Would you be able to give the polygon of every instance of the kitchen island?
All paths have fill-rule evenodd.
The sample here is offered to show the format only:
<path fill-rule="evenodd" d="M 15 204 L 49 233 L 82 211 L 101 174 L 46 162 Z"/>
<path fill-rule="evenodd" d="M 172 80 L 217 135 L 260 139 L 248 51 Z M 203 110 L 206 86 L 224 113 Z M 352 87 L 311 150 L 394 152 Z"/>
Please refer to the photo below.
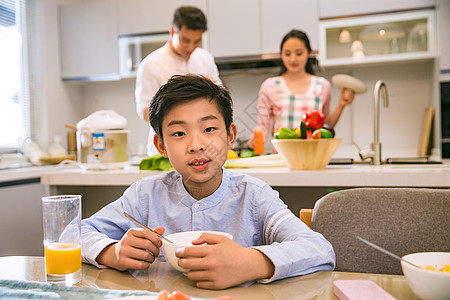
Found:
<path fill-rule="evenodd" d="M 450 188 L 450 160 L 446 160 L 441 164 L 393 164 L 374 166 L 366 164 L 331 165 L 322 170 L 292 171 L 285 167 L 247 168 L 230 168 L 231 171 L 245 173 L 263 180 L 280 192 L 280 196 L 297 216 L 300 208 L 312 208 L 315 202 L 321 197 L 331 191 L 356 187 L 413 187 Z M 103 171 L 83 171 L 79 169 L 65 169 L 41 174 L 41 184 L 50 186 L 50 194 L 70 194 L 74 193 L 83 195 L 83 217 L 89 216 L 97 210 L 121 196 L 124 190 L 135 181 L 147 176 L 153 176 L 163 173 L 162 171 L 140 171 L 136 165 L 124 169 Z"/>

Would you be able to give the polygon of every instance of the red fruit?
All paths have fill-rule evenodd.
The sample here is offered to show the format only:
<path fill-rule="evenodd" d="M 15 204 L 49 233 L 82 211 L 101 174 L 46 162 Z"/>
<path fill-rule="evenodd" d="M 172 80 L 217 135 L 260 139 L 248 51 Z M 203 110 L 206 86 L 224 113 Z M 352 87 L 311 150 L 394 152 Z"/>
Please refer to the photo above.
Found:
<path fill-rule="evenodd" d="M 321 131 L 319 130 L 315 130 L 312 134 L 312 138 L 315 139 L 320 139 L 321 137 Z"/>
<path fill-rule="evenodd" d="M 302 119 L 305 123 L 307 128 L 311 128 L 315 130 L 323 127 L 325 119 L 323 114 L 318 111 L 309 111 L 303 115 Z"/>
<path fill-rule="evenodd" d="M 172 300 L 189 300 L 192 299 L 188 296 L 179 291 L 174 291 L 169 299 Z"/>

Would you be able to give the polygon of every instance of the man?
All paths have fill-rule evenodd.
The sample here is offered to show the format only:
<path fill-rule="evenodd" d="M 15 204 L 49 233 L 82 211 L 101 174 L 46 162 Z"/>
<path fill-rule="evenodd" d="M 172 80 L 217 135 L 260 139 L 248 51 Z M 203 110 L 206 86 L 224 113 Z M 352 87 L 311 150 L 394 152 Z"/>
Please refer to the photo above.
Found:
<path fill-rule="evenodd" d="M 201 10 L 195 7 L 188 6 L 184 6 L 179 8 L 175 11 L 172 25 L 170 29 L 171 40 L 162 47 L 149 54 L 141 63 L 138 69 L 136 81 L 136 88 L 135 92 L 137 113 L 144 121 L 149 122 L 149 105 L 160 86 L 166 83 L 168 79 L 174 75 L 182 75 L 190 73 L 203 75 L 209 78 L 217 84 L 221 84 L 217 67 L 211 54 L 200 47 L 203 33 L 207 30 L 207 21 L 205 16 Z M 158 153 L 153 143 L 154 131 L 150 129 L 147 147 L 147 154 L 151 156 Z"/>

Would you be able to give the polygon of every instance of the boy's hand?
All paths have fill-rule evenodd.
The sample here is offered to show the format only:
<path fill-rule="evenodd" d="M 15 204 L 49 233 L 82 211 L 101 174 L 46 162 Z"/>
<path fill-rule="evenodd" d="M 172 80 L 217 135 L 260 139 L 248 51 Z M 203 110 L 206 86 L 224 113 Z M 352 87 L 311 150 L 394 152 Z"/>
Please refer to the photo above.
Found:
<path fill-rule="evenodd" d="M 159 254 L 159 248 L 161 247 L 162 243 L 159 237 L 154 233 L 146 229 L 136 228 L 128 230 L 119 242 L 111 245 L 104 249 L 97 258 L 97 261 L 102 264 L 116 269 L 122 271 L 128 269 L 147 269 Z M 159 226 L 153 230 L 161 235 L 165 232 L 164 227 Z"/>
<path fill-rule="evenodd" d="M 266 278 L 269 278 L 273 275 L 274 267 L 271 261 L 263 254 L 255 249 L 245 248 L 228 238 L 224 236 L 208 233 L 204 233 L 196 240 L 191 243 L 199 246 L 182 248 L 177 250 L 176 255 L 181 258 L 177 263 L 182 267 L 190 270 L 187 276 L 189 279 L 197 281 L 197 287 L 201 288 L 216 289 L 222 289 L 240 284 L 248 281 Z"/>

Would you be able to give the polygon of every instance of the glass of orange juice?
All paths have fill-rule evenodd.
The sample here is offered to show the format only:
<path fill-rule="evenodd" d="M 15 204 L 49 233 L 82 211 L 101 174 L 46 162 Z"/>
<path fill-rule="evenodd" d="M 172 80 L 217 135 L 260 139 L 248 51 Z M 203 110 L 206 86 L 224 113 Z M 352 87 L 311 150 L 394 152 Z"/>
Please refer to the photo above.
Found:
<path fill-rule="evenodd" d="M 45 261 L 46 277 L 48 282 L 57 283 L 62 283 L 66 285 L 71 285 L 81 280 L 81 195 L 61 195 L 57 196 L 42 197 L 43 223 Z"/>

